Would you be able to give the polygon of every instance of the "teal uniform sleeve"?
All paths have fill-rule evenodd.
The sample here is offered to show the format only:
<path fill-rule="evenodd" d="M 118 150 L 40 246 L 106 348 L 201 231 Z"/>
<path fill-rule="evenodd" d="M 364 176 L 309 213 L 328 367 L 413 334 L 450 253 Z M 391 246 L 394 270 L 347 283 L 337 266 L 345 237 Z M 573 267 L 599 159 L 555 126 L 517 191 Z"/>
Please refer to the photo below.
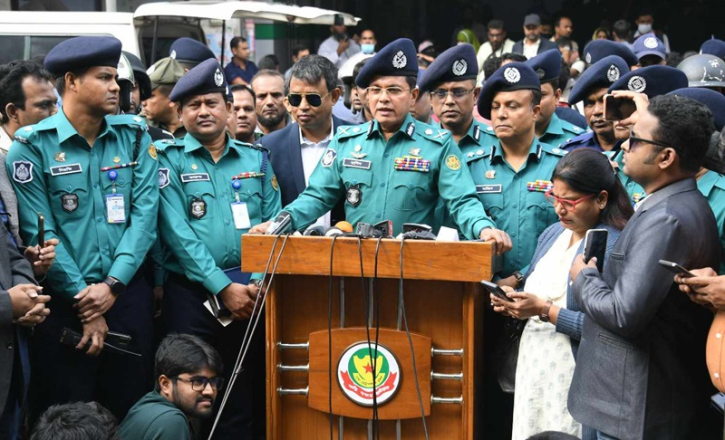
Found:
<path fill-rule="evenodd" d="M 17 196 L 19 209 L 21 237 L 27 245 L 36 245 L 38 238 L 38 212 L 45 217 L 45 239 L 59 238 L 48 196 L 48 190 L 43 173 L 41 156 L 34 145 L 14 141 L 8 154 L 6 162 L 7 169 Z M 54 292 L 58 292 L 66 299 L 72 302 L 74 296 L 87 287 L 79 267 L 61 241 L 55 248 L 56 257 L 46 277 L 46 282 L 52 284 Z M 31 174 L 32 178 L 24 183 L 20 183 L 13 179 L 13 163 L 19 161 L 26 161 L 32 164 Z"/>
<path fill-rule="evenodd" d="M 315 222 L 321 216 L 331 210 L 344 194 L 345 189 L 341 182 L 339 154 L 339 147 L 337 136 L 330 144 L 328 150 L 334 151 L 336 155 L 329 167 L 324 165 L 324 158 L 317 166 L 310 177 L 308 187 L 302 192 L 298 198 L 283 209 L 292 215 L 294 229 L 299 230 L 304 228 Z"/>
<path fill-rule="evenodd" d="M 496 228 L 495 222 L 486 214 L 483 206 L 475 191 L 475 185 L 469 169 L 461 160 L 462 154 L 450 137 L 444 146 L 443 163 L 441 163 L 438 184 L 440 194 L 461 232 L 469 239 L 478 239 L 483 228 Z"/>
<path fill-rule="evenodd" d="M 166 276 L 166 271 L 163 267 L 163 260 L 164 254 L 163 247 L 161 243 L 160 237 L 157 238 L 148 254 L 148 258 L 150 258 L 153 265 L 154 287 L 163 286 L 165 282 Z"/>
<path fill-rule="evenodd" d="M 179 261 L 180 265 L 184 268 L 185 276 L 194 282 L 200 283 L 209 291 L 215 295 L 232 283 L 228 276 L 220 269 L 203 241 L 199 239 L 189 223 L 188 205 L 179 175 L 179 171 L 174 167 L 173 159 L 178 153 L 167 148 L 166 153 L 159 155 L 161 167 L 169 170 L 168 176 L 169 184 L 160 190 L 159 228 L 163 242 Z"/>
<path fill-rule="evenodd" d="M 268 160 L 267 165 L 267 169 L 263 183 L 263 189 L 264 199 L 262 205 L 262 218 L 263 222 L 272 219 L 276 214 L 280 212 L 282 208 L 281 199 L 279 188 L 274 171 L 270 162 Z M 264 274 L 262 273 L 252 273 L 250 280 L 251 279 L 262 279 Z"/>
<path fill-rule="evenodd" d="M 131 280 L 143 263 L 146 255 L 156 240 L 158 225 L 159 190 L 158 185 L 158 166 L 157 155 L 148 133 L 144 133 L 136 160 L 138 164 L 133 169 L 133 176 L 132 197 L 128 225 L 115 251 L 114 260 L 108 275 L 128 285 Z"/>

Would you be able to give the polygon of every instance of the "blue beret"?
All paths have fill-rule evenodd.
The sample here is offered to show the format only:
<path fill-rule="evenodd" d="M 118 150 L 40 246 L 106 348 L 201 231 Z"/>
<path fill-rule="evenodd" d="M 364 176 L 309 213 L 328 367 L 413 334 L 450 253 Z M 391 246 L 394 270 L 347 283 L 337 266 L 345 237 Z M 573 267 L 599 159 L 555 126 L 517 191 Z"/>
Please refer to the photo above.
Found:
<path fill-rule="evenodd" d="M 438 56 L 427 68 L 419 84 L 421 92 L 431 91 L 437 85 L 445 82 L 458 81 L 473 79 L 475 80 L 478 74 L 478 67 L 475 49 L 469 44 L 460 44 L 450 48 Z"/>
<path fill-rule="evenodd" d="M 717 39 L 706 40 L 701 46 L 700 49 L 700 54 L 705 54 L 714 55 L 721 59 L 725 59 L 725 41 Z"/>
<path fill-rule="evenodd" d="M 614 55 L 610 55 L 598 61 L 587 69 L 585 71 L 576 82 L 570 93 L 568 101 L 572 106 L 582 100 L 591 93 L 591 90 L 597 88 L 608 88 L 622 76 L 630 71 L 629 67 L 625 61 L 621 57 Z"/>
<path fill-rule="evenodd" d="M 628 67 L 631 66 L 637 65 L 639 62 L 638 58 L 630 48 L 624 44 L 608 40 L 592 40 L 584 49 L 584 59 L 587 65 L 591 65 L 608 56 L 613 55 L 619 56 L 621 58 L 625 61 Z"/>
<path fill-rule="evenodd" d="M 669 92 L 668 95 L 673 95 L 685 97 L 695 100 L 708 107 L 713 114 L 714 118 L 714 123 L 717 130 L 720 131 L 725 127 L 725 96 L 722 94 L 710 89 L 704 88 L 687 88 L 687 87 Z"/>
<path fill-rule="evenodd" d="M 562 57 L 561 52 L 557 49 L 550 49 L 535 56 L 524 63 L 533 69 L 542 83 L 554 80 L 558 80 L 561 71 Z"/>
<path fill-rule="evenodd" d="M 524 63 L 520 62 L 512 62 L 503 66 L 493 73 L 490 78 L 486 80 L 477 102 L 477 108 L 480 115 L 487 119 L 491 119 L 491 105 L 496 93 L 503 91 L 512 91 L 528 89 L 531 90 L 540 90 L 541 84 L 537 75 L 531 67 Z"/>
<path fill-rule="evenodd" d="M 663 59 L 666 59 L 667 55 L 664 43 L 653 33 L 650 33 L 639 36 L 633 45 L 634 52 L 638 59 L 648 55 L 655 55 Z"/>
<path fill-rule="evenodd" d="M 609 88 L 608 92 L 610 93 L 615 90 L 626 90 L 646 94 L 650 99 L 656 96 L 667 94 L 669 92 L 678 89 L 688 87 L 688 80 L 686 75 L 682 71 L 672 67 L 661 65 L 653 65 L 646 67 L 634 70 L 622 76 L 613 84 Z"/>
<path fill-rule="evenodd" d="M 100 66 L 117 67 L 122 51 L 122 43 L 114 37 L 96 36 L 83 36 L 73 38 L 63 41 L 50 50 L 44 60 L 44 67 L 56 77 L 61 76 L 68 72 L 86 68 Z"/>
<path fill-rule="evenodd" d="M 209 59 L 216 59 L 216 57 L 212 51 L 204 44 L 196 40 L 186 37 L 176 39 L 170 49 L 170 56 L 180 62 L 186 63 L 197 64 Z"/>
<path fill-rule="evenodd" d="M 216 59 L 210 59 L 205 61 L 193 68 L 180 78 L 174 87 L 169 97 L 170 101 L 175 102 L 182 102 L 186 97 L 202 95 L 210 93 L 222 93 L 227 100 L 228 98 L 228 85 L 220 65 Z"/>
<path fill-rule="evenodd" d="M 417 53 L 413 42 L 409 39 L 405 38 L 401 38 L 390 43 L 371 58 L 369 60 L 360 71 L 356 79 L 356 84 L 362 88 L 367 88 L 370 84 L 375 76 L 404 76 L 417 78 L 418 74 Z"/>

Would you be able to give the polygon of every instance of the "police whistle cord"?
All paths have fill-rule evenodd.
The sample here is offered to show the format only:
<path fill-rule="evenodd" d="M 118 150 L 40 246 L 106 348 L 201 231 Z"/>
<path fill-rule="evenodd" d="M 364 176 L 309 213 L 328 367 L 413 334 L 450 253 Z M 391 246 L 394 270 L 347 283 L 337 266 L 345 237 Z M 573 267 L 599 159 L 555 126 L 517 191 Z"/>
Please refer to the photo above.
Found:
<path fill-rule="evenodd" d="M 250 320 L 247 326 L 238 357 L 218 411 L 209 435 L 208 440 L 212 440 L 213 435 L 221 417 L 224 408 L 243 364 L 249 346 L 252 339 L 262 311 L 266 302 L 266 294 L 261 295 L 265 286 L 264 281 L 269 272 L 269 268 L 280 236 L 276 235 L 262 278 L 262 282 L 259 286 L 259 290 Z M 276 273 L 278 264 L 283 253 L 289 234 L 286 234 L 274 265 L 272 271 L 268 285 L 271 286 Z M 260 296 L 263 296 L 261 304 L 258 307 Z M 256 318 L 253 325 L 251 321 Z M 259 311 L 255 317 L 257 310 Z"/>
<path fill-rule="evenodd" d="M 331 337 L 332 323 L 333 295 L 334 285 L 333 267 L 334 255 L 334 249 L 336 240 L 339 235 L 333 235 L 330 252 L 329 288 L 328 309 L 328 404 L 329 432 L 330 440 L 333 440 L 334 436 L 334 428 L 332 406 L 332 335 Z"/>
<path fill-rule="evenodd" d="M 422 422 L 426 440 L 429 439 L 422 398 L 417 371 L 414 348 L 411 335 L 409 329 L 406 315 L 404 299 L 404 277 L 403 254 L 404 244 L 407 237 L 404 235 L 401 240 L 399 261 L 400 267 L 400 278 L 399 282 L 400 300 L 400 307 L 402 314 L 403 321 L 409 344 L 411 355 L 414 377 L 421 415 Z"/>

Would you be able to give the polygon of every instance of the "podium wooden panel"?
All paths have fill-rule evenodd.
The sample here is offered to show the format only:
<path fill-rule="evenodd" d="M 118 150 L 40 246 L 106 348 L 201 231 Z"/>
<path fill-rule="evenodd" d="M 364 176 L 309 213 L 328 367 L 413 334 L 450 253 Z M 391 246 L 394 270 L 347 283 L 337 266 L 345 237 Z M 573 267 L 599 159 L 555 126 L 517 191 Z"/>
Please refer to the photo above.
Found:
<path fill-rule="evenodd" d="M 421 392 L 427 390 L 427 395 L 445 398 L 462 398 L 462 404 L 431 404 L 430 398 L 424 403 L 430 414 L 426 419 L 430 438 L 473 439 L 475 434 L 475 389 L 482 376 L 482 352 L 483 308 L 486 298 L 478 282 L 491 278 L 491 245 L 487 243 L 459 242 L 405 241 L 403 264 L 406 315 L 411 333 L 430 338 L 434 349 L 463 350 L 462 356 L 435 356 L 430 359 L 427 375 L 418 367 Z M 313 439 L 329 437 L 329 415 L 322 409 L 329 395 L 327 368 L 319 368 L 321 359 L 311 359 L 308 351 L 299 349 L 281 350 L 278 344 L 303 344 L 319 338 L 321 331 L 327 341 L 330 271 L 331 237 L 291 237 L 287 241 L 273 283 L 267 293 L 266 317 L 267 373 L 267 433 L 269 439 Z M 338 339 L 336 335 L 351 334 L 338 329 L 365 329 L 364 289 L 369 291 L 375 269 L 376 239 L 363 240 L 361 251 L 356 238 L 337 238 L 334 249 L 332 306 L 333 370 L 332 393 L 334 414 L 345 398 L 337 384 L 336 367 L 340 350 L 349 342 Z M 395 330 L 398 323 L 398 300 L 400 240 L 382 240 L 378 255 L 378 275 L 380 310 L 380 344 L 385 345 L 385 332 Z M 264 272 L 276 237 L 245 234 L 242 238 L 242 271 L 247 272 Z M 369 424 L 364 418 L 340 417 L 334 415 L 333 429 L 336 440 L 342 425 L 344 439 L 367 439 Z M 424 437 L 420 416 L 400 420 L 401 439 L 417 439 Z M 312 381 L 324 383 L 324 388 L 308 395 L 279 395 L 278 389 L 306 389 Z M 396 439 L 396 421 L 380 419 L 380 438 Z M 405 394 L 401 391 L 384 405 L 394 408 L 397 399 L 413 399 L 418 407 L 417 394 Z M 432 380 L 431 370 L 436 373 L 462 374 L 462 380 Z M 308 366 L 310 371 L 280 371 L 279 366 Z M 360 406 L 357 416 L 371 418 L 373 409 Z M 285 239 L 279 237 L 270 271 Z M 415 378 L 406 373 L 400 380 L 409 385 Z M 406 347 L 399 355 L 409 362 L 410 354 Z M 416 360 L 432 355 L 416 350 Z M 360 250 L 365 280 L 361 281 Z M 369 330 L 374 340 L 375 321 Z M 327 351 L 322 364 L 327 365 Z"/>

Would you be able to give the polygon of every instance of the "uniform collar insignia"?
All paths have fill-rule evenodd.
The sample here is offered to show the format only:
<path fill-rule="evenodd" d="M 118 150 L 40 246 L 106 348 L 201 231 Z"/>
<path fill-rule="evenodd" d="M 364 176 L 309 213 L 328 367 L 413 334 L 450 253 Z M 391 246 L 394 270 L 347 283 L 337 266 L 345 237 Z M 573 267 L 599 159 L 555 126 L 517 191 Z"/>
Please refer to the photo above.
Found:
<path fill-rule="evenodd" d="M 406 130 L 405 131 L 408 136 L 412 137 L 415 132 L 415 124 L 414 122 L 410 122 L 406 128 Z"/>

